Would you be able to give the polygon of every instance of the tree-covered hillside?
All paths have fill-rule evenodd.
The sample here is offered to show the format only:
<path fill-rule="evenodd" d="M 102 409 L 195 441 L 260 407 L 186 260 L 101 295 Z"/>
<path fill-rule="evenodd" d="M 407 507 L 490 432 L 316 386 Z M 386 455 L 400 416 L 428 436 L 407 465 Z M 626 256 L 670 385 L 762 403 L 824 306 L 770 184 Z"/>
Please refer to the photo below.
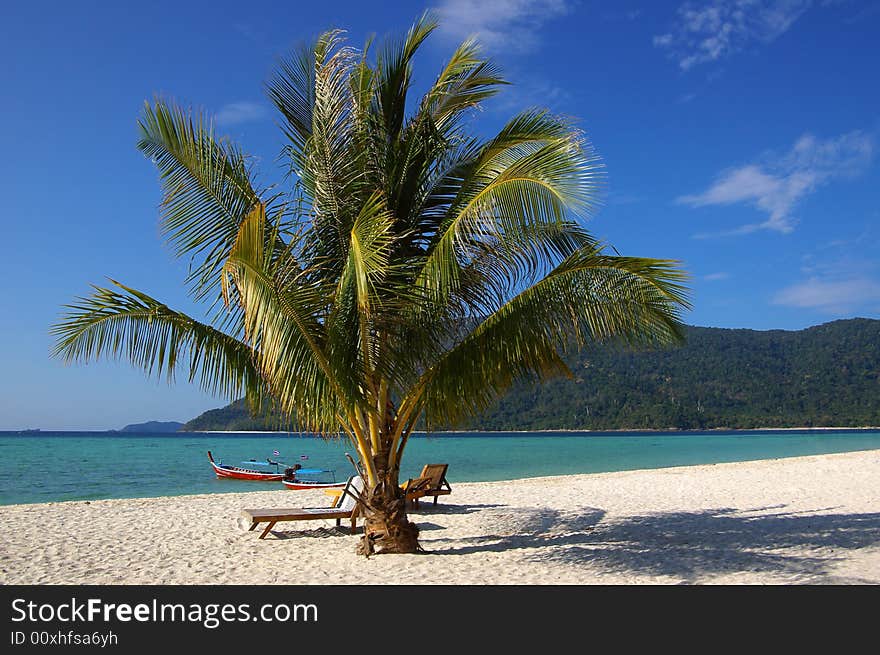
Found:
<path fill-rule="evenodd" d="M 763 331 L 689 327 L 685 346 L 656 352 L 633 352 L 605 345 L 587 349 L 566 358 L 575 377 L 555 379 L 544 384 L 519 384 L 485 413 L 455 428 L 493 430 L 579 429 L 597 430 L 630 429 L 676 429 L 880 425 L 880 320 L 853 319 L 832 322 L 800 331 Z M 284 427 L 277 417 L 254 418 L 240 402 L 206 413 L 186 424 L 185 430 L 227 429 L 232 430 L 278 429 Z"/>

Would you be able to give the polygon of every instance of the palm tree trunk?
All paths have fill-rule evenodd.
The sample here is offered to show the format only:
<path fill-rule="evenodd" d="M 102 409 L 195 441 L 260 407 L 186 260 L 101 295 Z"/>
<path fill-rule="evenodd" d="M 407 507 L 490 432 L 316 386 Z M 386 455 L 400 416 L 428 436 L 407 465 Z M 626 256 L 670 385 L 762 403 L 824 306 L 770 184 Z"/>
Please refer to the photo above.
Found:
<path fill-rule="evenodd" d="M 419 529 L 407 518 L 405 492 L 399 487 L 399 467 L 388 468 L 387 452 L 380 452 L 373 458 L 376 465 L 377 483 L 374 487 L 365 489 L 364 509 L 365 517 L 364 534 L 357 552 L 366 556 L 385 553 L 416 553 L 422 550 L 418 541 Z"/>

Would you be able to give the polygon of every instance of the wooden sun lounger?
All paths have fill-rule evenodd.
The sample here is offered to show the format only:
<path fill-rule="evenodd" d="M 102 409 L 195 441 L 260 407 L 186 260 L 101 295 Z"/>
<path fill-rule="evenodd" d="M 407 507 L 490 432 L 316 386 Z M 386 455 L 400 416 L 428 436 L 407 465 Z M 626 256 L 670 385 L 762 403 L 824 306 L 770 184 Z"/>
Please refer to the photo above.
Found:
<path fill-rule="evenodd" d="M 440 495 L 447 495 L 451 493 L 452 489 L 445 477 L 449 464 L 426 464 L 419 477 L 414 479 L 408 480 L 404 487 L 406 499 L 412 501 L 414 507 L 419 508 L 419 499 L 428 496 L 433 496 L 435 506 Z"/>
<path fill-rule="evenodd" d="M 363 483 L 360 477 L 355 476 L 350 478 L 344 490 L 339 496 L 335 505 L 331 507 L 315 508 L 250 509 L 242 509 L 242 516 L 252 522 L 249 531 L 253 531 L 260 523 L 268 523 L 259 538 L 264 539 L 278 522 L 285 521 L 324 519 L 336 519 L 336 525 L 340 526 L 342 520 L 351 520 L 351 531 L 355 532 L 359 507 L 356 498 L 363 488 Z"/>

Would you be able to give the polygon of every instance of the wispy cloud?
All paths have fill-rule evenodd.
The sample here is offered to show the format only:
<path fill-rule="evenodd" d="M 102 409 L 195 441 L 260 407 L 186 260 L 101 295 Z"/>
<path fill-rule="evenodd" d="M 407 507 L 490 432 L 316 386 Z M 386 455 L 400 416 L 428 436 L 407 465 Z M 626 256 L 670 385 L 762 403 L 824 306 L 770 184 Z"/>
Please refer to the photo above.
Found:
<path fill-rule="evenodd" d="M 827 313 L 837 315 L 846 314 L 861 308 L 872 308 L 876 312 L 880 307 L 880 281 L 865 277 L 843 280 L 829 281 L 818 278 L 811 278 L 806 281 L 788 287 L 779 292 L 773 299 L 774 304 L 818 310 Z"/>
<path fill-rule="evenodd" d="M 654 37 L 653 42 L 656 47 L 664 49 L 683 71 L 687 71 L 700 64 L 717 61 L 757 45 L 770 43 L 786 32 L 797 19 L 814 4 L 812 0 L 711 0 L 703 3 L 687 2 L 678 8 L 675 22 L 670 31 Z"/>
<path fill-rule="evenodd" d="M 821 140 L 809 134 L 802 136 L 784 156 L 768 152 L 756 162 L 722 171 L 711 186 L 701 193 L 678 197 L 677 202 L 693 207 L 744 204 L 751 205 L 767 215 L 767 219 L 761 222 L 747 224 L 726 232 L 695 235 L 700 237 L 742 234 L 763 230 L 771 230 L 783 233 L 791 232 L 797 222 L 792 213 L 798 202 L 824 184 L 836 178 L 855 175 L 865 168 L 871 161 L 874 149 L 873 137 L 863 132 L 855 131 L 827 140 Z"/>
<path fill-rule="evenodd" d="M 728 279 L 730 278 L 730 274 L 726 272 L 717 272 L 703 276 L 704 281 L 718 281 Z"/>
<path fill-rule="evenodd" d="M 262 120 L 268 115 L 266 108 L 262 105 L 257 103 L 242 101 L 244 102 L 236 102 L 224 105 L 214 116 L 217 125 L 223 127 L 228 127 L 234 125 Z"/>
<path fill-rule="evenodd" d="M 880 246 L 873 223 L 854 236 L 845 236 L 832 239 L 815 247 L 814 251 L 804 254 L 801 268 L 802 280 L 781 290 L 773 297 L 772 302 L 779 305 L 814 310 L 833 315 L 844 315 L 859 312 L 870 314 L 880 313 L 880 260 L 876 257 Z"/>
<path fill-rule="evenodd" d="M 540 43 L 538 29 L 548 21 L 568 13 L 571 7 L 571 0 L 445 0 L 435 8 L 440 19 L 439 33 L 455 39 L 476 35 L 485 46 L 492 50 L 522 53 L 534 50 Z"/>

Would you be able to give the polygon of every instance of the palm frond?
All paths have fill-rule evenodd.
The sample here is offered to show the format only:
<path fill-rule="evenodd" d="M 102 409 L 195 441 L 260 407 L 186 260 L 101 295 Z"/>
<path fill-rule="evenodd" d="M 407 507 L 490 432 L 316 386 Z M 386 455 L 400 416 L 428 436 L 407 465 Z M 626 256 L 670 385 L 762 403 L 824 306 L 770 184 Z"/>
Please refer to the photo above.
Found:
<path fill-rule="evenodd" d="M 567 218 L 567 212 L 588 209 L 595 203 L 600 175 L 597 159 L 583 136 L 562 121 L 539 112 L 522 114 L 509 123 L 496 138 L 486 144 L 458 174 L 463 180 L 443 217 L 429 246 L 429 253 L 417 283 L 432 292 L 441 303 L 460 287 L 464 268 L 487 247 L 508 244 L 516 249 L 511 261 L 535 261 L 547 255 L 554 242 L 523 239 L 527 234 L 547 234 L 547 228 L 553 226 L 560 232 L 571 223 Z M 512 286 L 518 269 L 511 269 L 507 285 Z M 561 249 L 556 255 L 563 257 L 571 253 Z"/>
<path fill-rule="evenodd" d="M 260 198 L 252 183 L 252 176 L 245 156 L 232 142 L 216 139 L 211 121 L 202 114 L 185 110 L 162 99 L 157 99 L 152 103 L 146 103 L 139 125 L 140 135 L 137 147 L 158 166 L 163 189 L 162 210 L 162 229 L 174 246 L 177 256 L 189 255 L 193 260 L 188 280 L 197 298 L 203 298 L 217 289 L 220 269 L 237 234 L 239 224 Z"/>
<path fill-rule="evenodd" d="M 70 362 L 87 362 L 102 358 L 125 359 L 148 374 L 166 375 L 170 382 L 180 368 L 185 370 L 188 382 L 197 382 L 205 391 L 231 399 L 247 396 L 252 405 L 259 405 L 266 391 L 255 361 L 255 353 L 250 347 L 235 338 L 172 309 L 143 293 L 111 280 L 116 289 L 93 286 L 93 294 L 65 307 L 67 311 L 50 332 L 56 339 L 53 355 Z"/>
<path fill-rule="evenodd" d="M 594 248 L 584 248 L 566 259 L 543 279 L 520 293 L 482 321 L 459 343 L 447 351 L 423 376 L 425 410 L 428 421 L 435 426 L 452 424 L 461 417 L 483 409 L 516 380 L 532 375 L 540 379 L 567 371 L 559 355 L 574 341 L 579 344 L 616 339 L 637 346 L 670 344 L 684 339 L 680 310 L 689 307 L 684 281 L 686 277 L 673 261 L 609 256 Z"/>
<path fill-rule="evenodd" d="M 494 64 L 481 56 L 479 44 L 476 39 L 470 38 L 459 45 L 431 88 L 422 99 L 421 110 L 429 114 L 436 125 L 448 133 L 450 126 L 463 111 L 476 107 L 483 101 L 498 93 L 502 85 L 508 84 Z"/>
<path fill-rule="evenodd" d="M 285 413 L 296 416 L 307 428 L 322 432 L 335 432 L 338 426 L 336 417 L 339 412 L 356 404 L 357 387 L 351 377 L 340 378 L 327 359 L 323 326 L 320 320 L 326 303 L 327 290 L 317 283 L 291 285 L 287 288 L 280 288 L 271 263 L 271 253 L 267 252 L 265 239 L 266 217 L 263 207 L 257 207 L 243 222 L 237 239 L 224 266 L 224 290 L 234 284 L 243 311 L 245 339 L 259 354 L 256 362 L 261 374 Z"/>
<path fill-rule="evenodd" d="M 393 141 L 397 139 L 405 121 L 407 95 L 411 83 L 412 73 L 412 61 L 416 52 L 426 39 L 439 26 L 436 18 L 429 12 L 425 12 L 413 25 L 401 43 L 390 38 L 378 52 L 376 65 L 377 75 L 375 90 L 375 99 L 378 115 L 382 117 L 381 125 L 385 136 Z"/>

